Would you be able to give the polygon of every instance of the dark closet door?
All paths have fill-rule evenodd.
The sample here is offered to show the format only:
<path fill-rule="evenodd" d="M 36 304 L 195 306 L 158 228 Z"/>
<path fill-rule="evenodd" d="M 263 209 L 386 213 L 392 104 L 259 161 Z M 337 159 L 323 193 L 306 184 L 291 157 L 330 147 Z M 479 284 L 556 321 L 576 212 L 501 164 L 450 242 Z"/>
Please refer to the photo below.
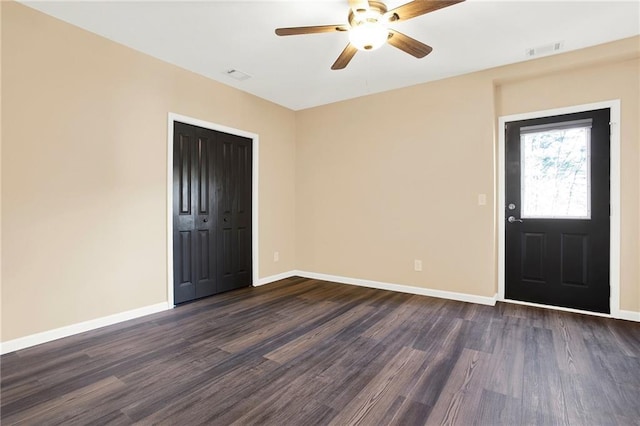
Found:
<path fill-rule="evenodd" d="M 237 288 L 250 286 L 252 277 L 251 214 L 252 189 L 251 166 L 252 140 L 181 123 L 174 123 L 173 195 L 174 301 L 177 304 Z"/>
<path fill-rule="evenodd" d="M 252 271 L 252 143 L 250 139 L 224 133 L 218 133 L 217 154 L 218 161 L 216 169 L 218 180 L 218 193 L 219 201 L 218 212 L 220 235 L 218 249 L 220 254 L 218 258 L 219 282 L 219 291 L 226 291 L 251 285 Z"/>
<path fill-rule="evenodd" d="M 179 303 L 211 295 L 216 293 L 215 277 L 216 273 L 215 263 L 216 253 L 216 208 L 214 172 L 215 156 L 215 133 L 208 130 L 176 122 L 174 130 L 173 217 L 174 230 L 173 235 L 174 261 L 174 302 Z"/>

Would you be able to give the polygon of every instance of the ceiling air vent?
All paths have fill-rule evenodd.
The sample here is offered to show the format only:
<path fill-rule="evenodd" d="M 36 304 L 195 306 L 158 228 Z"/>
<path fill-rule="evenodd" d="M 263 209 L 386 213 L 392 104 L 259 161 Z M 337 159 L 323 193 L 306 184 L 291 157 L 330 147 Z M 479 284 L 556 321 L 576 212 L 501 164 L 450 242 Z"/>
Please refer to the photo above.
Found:
<path fill-rule="evenodd" d="M 235 69 L 230 69 L 226 71 L 225 70 L 225 74 L 232 78 L 237 79 L 235 80 L 243 81 L 248 79 L 252 77 L 250 75 Z"/>
<path fill-rule="evenodd" d="M 550 54 L 560 51 L 563 47 L 563 42 L 557 42 L 545 45 L 531 48 L 527 48 L 525 51 L 525 55 L 528 57 L 532 57 Z"/>

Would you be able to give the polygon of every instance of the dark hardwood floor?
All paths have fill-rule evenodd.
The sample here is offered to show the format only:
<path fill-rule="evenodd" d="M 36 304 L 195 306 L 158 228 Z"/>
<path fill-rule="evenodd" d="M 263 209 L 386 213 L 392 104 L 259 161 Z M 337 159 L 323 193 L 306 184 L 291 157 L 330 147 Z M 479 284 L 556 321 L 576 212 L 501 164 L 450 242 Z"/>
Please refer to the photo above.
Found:
<path fill-rule="evenodd" d="M 296 278 L 261 287 L 237 290 L 164 312 L 1 356 L 1 424 L 129 424 L 224 425 L 231 424 L 308 425 L 322 424 L 405 425 L 439 424 L 462 425 L 554 425 L 640 425 L 640 324 L 500 303 L 492 307 Z"/>

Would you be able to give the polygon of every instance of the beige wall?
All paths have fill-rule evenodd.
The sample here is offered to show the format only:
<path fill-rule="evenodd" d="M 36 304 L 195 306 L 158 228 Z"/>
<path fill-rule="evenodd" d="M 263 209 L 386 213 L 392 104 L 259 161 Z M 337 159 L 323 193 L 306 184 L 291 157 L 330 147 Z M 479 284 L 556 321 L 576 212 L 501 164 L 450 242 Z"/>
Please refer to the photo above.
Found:
<path fill-rule="evenodd" d="M 166 301 L 166 136 L 167 112 L 173 112 L 260 134 L 260 278 L 296 269 L 492 297 L 497 291 L 496 228 L 496 126 L 497 116 L 619 98 L 622 102 L 622 309 L 640 312 L 640 180 L 638 56 L 640 38 L 430 83 L 294 113 L 263 100 L 154 59 L 14 3 L 0 2 L 2 25 L 2 209 L 2 341 Z M 423 272 L 413 272 L 413 259 L 423 260 Z M 478 206 L 478 194 L 487 194 L 487 205 Z M 273 263 L 273 251 L 280 251 L 280 262 Z"/>
<path fill-rule="evenodd" d="M 167 300 L 166 166 L 167 112 L 173 112 L 259 134 L 260 138 L 260 272 L 261 277 L 295 269 L 294 231 L 295 115 L 292 111 L 157 60 L 15 3 L 2 2 L 2 124 L 2 247 L 2 341 L 154 304 Z M 280 251 L 280 262 L 273 263 L 274 250 Z"/>
<path fill-rule="evenodd" d="M 308 271 L 486 296 L 495 294 L 494 252 L 493 167 L 493 111 L 492 86 L 476 74 L 437 82 L 302 111 L 297 115 L 297 244 L 298 268 Z M 487 206 L 477 206 L 478 194 L 487 194 Z M 414 272 L 414 259 L 423 260 L 423 272 Z"/>
<path fill-rule="evenodd" d="M 306 110 L 297 114 L 296 214 L 297 266 L 301 270 L 493 297 L 497 290 L 496 180 L 497 120 L 499 116 L 616 99 L 621 99 L 622 179 L 621 306 L 623 310 L 640 311 L 639 150 L 639 71 L 640 38 L 635 37 L 606 45 L 439 81 Z M 422 259 L 424 270 L 418 273 L 413 270 L 413 259 Z M 478 194 L 487 194 L 487 206 L 478 206 Z"/>

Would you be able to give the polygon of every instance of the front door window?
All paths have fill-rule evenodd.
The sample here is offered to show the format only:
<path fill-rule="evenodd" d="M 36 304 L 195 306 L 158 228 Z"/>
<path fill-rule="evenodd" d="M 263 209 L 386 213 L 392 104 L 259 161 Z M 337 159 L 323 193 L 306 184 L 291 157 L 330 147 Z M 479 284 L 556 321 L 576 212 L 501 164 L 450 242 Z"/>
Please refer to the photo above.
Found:
<path fill-rule="evenodd" d="M 590 162 L 590 153 L 591 119 L 556 124 L 522 127 L 520 131 L 521 155 L 522 208 L 521 218 L 587 219 L 591 218 Z"/>

